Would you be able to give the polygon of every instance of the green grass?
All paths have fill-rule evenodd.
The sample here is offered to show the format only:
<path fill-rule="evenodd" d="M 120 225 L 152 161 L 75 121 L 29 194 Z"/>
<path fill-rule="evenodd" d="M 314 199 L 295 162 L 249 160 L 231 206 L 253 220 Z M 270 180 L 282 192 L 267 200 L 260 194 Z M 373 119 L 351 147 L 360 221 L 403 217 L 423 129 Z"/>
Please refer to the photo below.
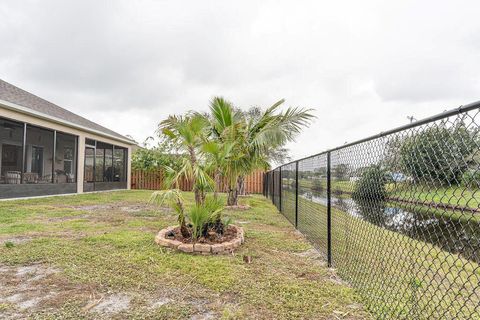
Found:
<path fill-rule="evenodd" d="M 14 311 L 25 317 L 44 319 L 70 318 L 97 318 L 98 313 L 82 310 L 91 300 L 93 292 L 97 296 L 123 293 L 134 297 L 128 309 L 115 314 L 115 318 L 150 319 L 187 319 L 192 316 L 211 312 L 214 318 L 231 319 L 367 319 L 369 315 L 358 302 L 358 298 L 353 290 L 344 284 L 332 280 L 336 276 L 319 262 L 298 254 L 311 249 L 311 245 L 296 233 L 288 221 L 263 197 L 255 196 L 242 199 L 243 203 L 248 204 L 253 208 L 245 211 L 227 211 L 226 215 L 245 228 L 246 242 L 234 256 L 194 256 L 159 247 L 152 240 L 160 228 L 176 224 L 176 218 L 170 210 L 153 208 L 147 204 L 150 191 L 123 191 L 15 201 L 0 202 L 0 267 L 17 268 L 22 266 L 39 265 L 55 268 L 61 272 L 40 282 L 38 286 L 56 292 L 55 299 L 30 310 L 19 309 L 7 303 L 0 304 L 0 316 Z M 170 302 L 153 308 L 149 300 L 153 299 L 168 298 Z M 9 245 L 2 245 L 22 237 L 30 240 Z M 244 264 L 243 255 L 251 255 L 253 260 L 251 264 Z M 0 283 L 12 284 L 0 274 Z M 192 193 L 185 193 L 190 204 L 193 200 Z M 6 289 L 0 289 L 0 299 L 7 294 Z"/>
<path fill-rule="evenodd" d="M 480 296 L 478 292 L 480 285 L 480 267 L 477 263 L 467 260 L 456 254 L 452 254 L 434 245 L 413 239 L 402 234 L 384 229 L 369 222 L 356 218 L 333 206 L 332 211 L 332 252 L 334 266 L 339 274 L 356 288 L 362 296 L 367 306 L 373 314 L 382 319 L 476 319 L 480 318 Z M 326 206 L 299 197 L 299 230 L 326 254 L 327 238 L 326 227 L 327 213 Z M 289 203 L 294 197 L 294 192 L 284 192 L 281 199 Z"/>
<path fill-rule="evenodd" d="M 396 186 L 390 186 L 391 194 L 393 196 L 405 199 L 414 199 L 418 201 L 438 203 L 457 206 L 455 205 L 478 209 L 480 205 L 480 190 L 476 189 L 472 189 L 460 186 L 442 187 L 431 187 L 419 185 L 413 187 L 407 184 L 403 185 L 399 184 Z"/>

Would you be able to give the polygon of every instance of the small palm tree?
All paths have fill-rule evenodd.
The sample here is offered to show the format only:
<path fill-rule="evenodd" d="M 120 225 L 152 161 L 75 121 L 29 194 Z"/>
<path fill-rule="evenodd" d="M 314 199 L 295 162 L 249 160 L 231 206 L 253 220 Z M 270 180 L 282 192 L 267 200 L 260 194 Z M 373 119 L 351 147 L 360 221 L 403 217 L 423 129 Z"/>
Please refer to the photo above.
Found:
<path fill-rule="evenodd" d="M 197 114 L 189 114 L 185 116 L 171 116 L 159 124 L 159 131 L 177 147 L 181 153 L 186 154 L 179 169 L 165 168 L 167 173 L 167 188 L 177 187 L 181 178 L 192 182 L 195 196 L 195 201 L 197 205 L 202 205 L 205 201 L 205 196 L 206 192 L 213 189 L 213 181 L 207 172 L 205 162 L 198 156 L 202 146 L 206 141 L 208 126 L 205 117 Z"/>
<path fill-rule="evenodd" d="M 283 112 L 278 111 L 279 107 L 284 103 L 283 99 L 277 102 L 263 112 L 258 110 L 249 114 L 235 109 L 231 103 L 221 97 L 215 97 L 210 104 L 210 138 L 224 145 L 228 145 L 228 153 L 219 165 L 227 181 L 229 188 L 228 192 L 227 205 L 238 205 L 238 184 L 243 182 L 243 177 L 257 169 L 267 169 L 269 165 L 269 156 L 277 149 L 282 147 L 288 142 L 293 140 L 303 128 L 309 124 L 313 117 L 310 109 L 290 108 Z"/>
<path fill-rule="evenodd" d="M 150 198 L 149 202 L 158 205 L 167 205 L 174 209 L 178 215 L 178 222 L 180 226 L 180 231 L 183 237 L 187 238 L 191 235 L 186 225 L 185 215 L 184 200 L 181 193 L 180 189 L 169 189 L 167 190 L 162 190 L 153 192 Z"/>

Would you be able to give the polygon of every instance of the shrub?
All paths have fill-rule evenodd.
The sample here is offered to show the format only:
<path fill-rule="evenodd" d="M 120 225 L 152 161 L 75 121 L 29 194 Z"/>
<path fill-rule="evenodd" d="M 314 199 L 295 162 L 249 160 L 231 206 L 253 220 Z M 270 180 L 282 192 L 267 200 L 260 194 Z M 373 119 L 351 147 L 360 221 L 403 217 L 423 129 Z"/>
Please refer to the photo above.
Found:
<path fill-rule="evenodd" d="M 332 175 L 335 179 L 341 181 L 345 181 L 349 179 L 349 165 L 347 164 L 338 164 L 334 166 L 333 165 Z"/>
<path fill-rule="evenodd" d="M 178 221 L 180 226 L 180 230 L 183 237 L 187 238 L 191 236 L 193 240 L 197 240 L 201 235 L 206 236 L 209 230 L 213 230 L 218 234 L 223 234 L 224 230 L 231 222 L 231 220 L 222 219 L 222 215 L 223 205 L 221 201 L 212 197 L 207 196 L 203 204 L 196 204 L 186 209 L 185 210 L 184 200 L 180 190 L 176 189 L 172 189 L 168 190 L 163 190 L 154 192 L 151 197 L 149 202 L 161 206 L 166 204 L 178 213 Z M 188 218 L 189 223 L 187 226 L 187 219 Z"/>
<path fill-rule="evenodd" d="M 473 188 L 480 188 L 480 170 L 470 169 L 466 171 L 465 171 L 463 175 L 462 176 L 462 185 L 466 187 Z"/>
<path fill-rule="evenodd" d="M 159 169 L 163 166 L 165 166 L 178 170 L 182 164 L 183 156 L 169 153 L 168 149 L 160 146 L 158 147 L 149 149 L 147 148 L 141 148 L 136 150 L 132 155 L 132 168 L 135 169 L 150 171 Z"/>
<path fill-rule="evenodd" d="M 378 200 L 380 201 L 385 199 L 387 195 L 386 185 L 389 181 L 386 170 L 379 165 L 371 165 L 365 169 L 361 175 L 359 180 L 355 183 L 354 190 L 352 196 L 354 200 Z"/>
<path fill-rule="evenodd" d="M 320 179 L 313 179 L 312 186 L 312 190 L 322 193 L 324 191 L 325 187 L 322 180 Z"/>
<path fill-rule="evenodd" d="M 468 129 L 461 123 L 456 125 L 449 127 L 442 125 L 431 127 L 419 133 L 400 141 L 400 155 L 402 165 L 406 173 L 412 177 L 415 181 L 419 181 L 442 184 L 459 184 L 463 175 L 467 170 L 472 155 L 476 149 L 475 137 L 475 133 Z"/>
<path fill-rule="evenodd" d="M 198 239 L 201 235 L 205 224 L 207 224 L 210 220 L 211 214 L 208 209 L 203 206 L 195 205 L 189 210 L 188 214 L 189 220 L 192 226 L 192 238 L 194 239 Z"/>

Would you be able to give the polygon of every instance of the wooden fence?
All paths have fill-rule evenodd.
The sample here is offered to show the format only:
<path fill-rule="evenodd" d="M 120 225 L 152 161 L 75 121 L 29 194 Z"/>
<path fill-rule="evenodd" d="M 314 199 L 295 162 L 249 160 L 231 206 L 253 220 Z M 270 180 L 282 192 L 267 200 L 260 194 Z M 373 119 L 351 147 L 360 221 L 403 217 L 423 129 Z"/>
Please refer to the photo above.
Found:
<path fill-rule="evenodd" d="M 136 170 L 132 169 L 131 186 L 132 189 L 161 190 L 162 186 L 163 180 L 161 171 L 148 171 Z M 256 171 L 245 178 L 245 189 L 247 194 L 262 193 L 263 191 L 263 171 Z M 191 181 L 181 180 L 179 188 L 183 191 L 192 191 L 192 185 Z M 221 191 L 225 191 L 225 187 L 221 187 Z"/>

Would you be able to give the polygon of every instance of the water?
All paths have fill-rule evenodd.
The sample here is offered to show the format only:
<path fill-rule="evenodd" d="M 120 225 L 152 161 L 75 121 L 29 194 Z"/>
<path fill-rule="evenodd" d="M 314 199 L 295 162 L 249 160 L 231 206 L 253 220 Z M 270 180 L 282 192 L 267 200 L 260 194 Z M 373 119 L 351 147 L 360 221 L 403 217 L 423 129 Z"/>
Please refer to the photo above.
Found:
<path fill-rule="evenodd" d="M 395 207 L 390 203 L 376 201 L 372 201 L 361 203 L 349 197 L 346 198 L 332 197 L 332 207 L 336 208 L 345 212 L 356 218 L 364 220 L 383 228 L 403 234 L 413 239 L 430 243 L 437 246 L 446 251 L 459 254 L 469 260 L 480 263 L 479 248 L 480 250 L 480 227 L 479 222 L 473 220 L 467 221 L 460 220 L 449 217 L 443 217 L 430 212 L 411 212 L 399 207 Z M 325 193 L 307 191 L 300 195 L 301 197 L 326 206 L 327 200 Z"/>

